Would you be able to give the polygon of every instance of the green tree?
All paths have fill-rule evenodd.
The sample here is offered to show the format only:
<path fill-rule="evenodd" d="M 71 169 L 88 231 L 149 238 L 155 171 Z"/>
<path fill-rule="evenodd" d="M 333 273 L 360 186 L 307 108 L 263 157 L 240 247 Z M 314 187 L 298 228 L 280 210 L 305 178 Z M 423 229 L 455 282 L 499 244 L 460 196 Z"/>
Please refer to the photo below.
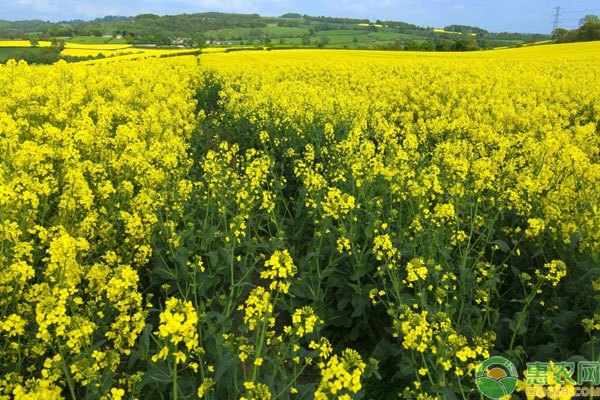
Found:
<path fill-rule="evenodd" d="M 37 47 L 39 44 L 39 39 L 37 37 L 33 37 L 29 39 L 29 42 L 32 47 Z"/>
<path fill-rule="evenodd" d="M 412 40 L 412 41 L 409 42 L 407 46 L 406 45 L 407 50 L 413 51 L 417 51 L 421 50 L 421 46 L 420 42 Z"/>
<path fill-rule="evenodd" d="M 420 50 L 423 51 L 433 51 L 435 48 L 435 46 L 433 42 L 429 41 L 422 42 Z"/>
<path fill-rule="evenodd" d="M 206 47 L 206 37 L 201 33 L 194 33 L 191 39 L 192 45 L 197 48 L 202 48 Z"/>
<path fill-rule="evenodd" d="M 600 40 L 600 23 L 588 22 L 579 28 L 576 41 L 591 41 Z"/>
<path fill-rule="evenodd" d="M 51 42 L 51 47 L 54 49 L 59 52 L 63 50 L 65 46 L 65 42 L 64 39 L 61 39 L 53 38 Z"/>
<path fill-rule="evenodd" d="M 552 40 L 556 42 L 562 42 L 567 34 L 569 32 L 564 28 L 556 28 L 552 33 Z"/>
<path fill-rule="evenodd" d="M 453 41 L 448 39 L 445 39 L 437 42 L 435 47 L 437 51 L 452 51 L 454 47 L 454 43 Z"/>
<path fill-rule="evenodd" d="M 460 51 L 472 51 L 480 49 L 475 38 L 473 37 L 468 37 L 463 39 L 459 40 L 455 43 L 455 50 Z"/>
<path fill-rule="evenodd" d="M 248 37 L 251 39 L 260 39 L 264 36 L 264 32 L 260 29 L 253 29 L 249 31 Z"/>
<path fill-rule="evenodd" d="M 593 15 L 589 14 L 583 18 L 579 20 L 579 25 L 582 26 L 588 23 L 596 24 L 600 24 L 600 19 L 597 15 Z"/>
<path fill-rule="evenodd" d="M 92 35 L 96 37 L 100 37 L 102 36 L 102 32 L 100 24 L 97 21 L 92 24 L 92 26 L 88 29 L 90 34 L 91 35 Z"/>
<path fill-rule="evenodd" d="M 302 18 L 302 15 L 297 13 L 286 13 L 281 15 L 281 18 Z"/>
<path fill-rule="evenodd" d="M 322 48 L 326 46 L 326 45 L 330 43 L 330 38 L 326 36 L 323 37 L 322 36 L 317 46 L 320 48 Z"/>

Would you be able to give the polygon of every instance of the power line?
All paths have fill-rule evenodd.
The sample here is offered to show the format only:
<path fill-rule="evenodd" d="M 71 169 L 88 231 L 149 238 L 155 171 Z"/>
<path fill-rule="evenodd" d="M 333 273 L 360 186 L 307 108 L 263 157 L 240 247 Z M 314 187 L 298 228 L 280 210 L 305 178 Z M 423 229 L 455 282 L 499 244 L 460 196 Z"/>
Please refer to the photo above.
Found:
<path fill-rule="evenodd" d="M 558 28 L 560 16 L 560 8 L 558 5 L 556 8 L 556 11 L 554 19 L 553 28 L 552 32 L 556 31 L 557 27 Z"/>
<path fill-rule="evenodd" d="M 582 17 L 589 14 L 600 13 L 600 9 L 581 9 L 577 10 L 560 8 L 559 24 L 556 23 L 556 14 L 554 24 L 553 26 L 555 30 L 558 25 L 564 27 L 573 29 L 577 28 Z"/>
<path fill-rule="evenodd" d="M 600 9 L 596 9 L 580 10 L 564 10 L 563 8 L 562 13 L 565 14 L 578 14 L 589 13 L 600 12 Z"/>
<path fill-rule="evenodd" d="M 528 19 L 527 27 L 528 33 L 543 33 L 552 32 L 559 27 L 562 27 L 568 29 L 576 29 L 579 25 L 580 18 L 588 14 L 600 13 L 600 9 L 584 9 L 574 10 L 558 6 L 543 14 L 539 14 L 539 16 Z M 512 23 L 504 24 L 504 31 L 509 32 L 524 32 L 522 24 L 514 21 Z"/>

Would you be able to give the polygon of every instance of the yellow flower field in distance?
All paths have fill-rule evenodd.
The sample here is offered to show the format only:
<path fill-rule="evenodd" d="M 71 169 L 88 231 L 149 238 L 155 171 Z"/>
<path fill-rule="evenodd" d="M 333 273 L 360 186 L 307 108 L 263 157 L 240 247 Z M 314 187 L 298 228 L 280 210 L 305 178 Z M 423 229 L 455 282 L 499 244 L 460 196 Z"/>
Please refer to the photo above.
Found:
<path fill-rule="evenodd" d="M 73 48 L 67 45 L 64 50 L 60 51 L 63 56 L 82 57 L 90 56 L 95 57 L 101 54 L 107 57 L 111 57 L 118 56 L 124 54 L 130 54 L 143 53 L 146 51 L 145 49 L 133 48 L 131 46 L 123 48 L 110 49 L 90 47 Z"/>
<path fill-rule="evenodd" d="M 130 44 L 87 44 L 71 43 L 67 41 L 65 44 L 65 49 L 80 49 L 103 50 L 119 50 L 129 48 L 133 46 Z"/>
<path fill-rule="evenodd" d="M 447 31 L 443 29 L 439 28 L 434 28 L 433 31 L 438 33 L 457 34 L 462 35 L 463 33 L 461 32 Z M 467 35 L 472 36 L 476 36 L 476 34 L 474 33 L 464 33 Z"/>
<path fill-rule="evenodd" d="M 27 40 L 3 40 L 5 41 L 0 40 L 0 47 L 31 47 L 31 43 Z M 39 41 L 38 46 L 41 47 L 49 47 L 51 46 L 51 42 L 49 41 Z"/>
<path fill-rule="evenodd" d="M 140 59 L 155 58 L 173 56 L 194 54 L 198 54 L 202 51 L 199 49 L 148 49 L 131 47 L 123 50 L 119 50 L 111 52 L 79 49 L 75 50 L 63 50 L 62 54 L 82 56 L 95 54 L 97 55 L 101 53 L 106 56 L 106 58 L 84 61 L 83 64 L 90 64 L 109 63 L 115 61 L 135 60 Z"/>
<path fill-rule="evenodd" d="M 134 48 L 129 44 L 82 44 L 70 43 L 66 42 L 64 48 L 61 52 L 61 55 L 75 57 L 89 57 L 87 56 L 95 57 L 101 54 L 107 57 L 114 57 L 125 53 L 129 54 L 136 53 L 140 53 L 145 51 L 145 49 Z"/>
<path fill-rule="evenodd" d="M 204 53 L 216 53 L 227 52 L 225 51 L 229 48 L 219 47 L 206 47 L 208 48 L 203 48 L 202 51 Z"/>
<path fill-rule="evenodd" d="M 240 51 L 246 49 L 251 50 L 255 49 L 255 47 L 247 46 L 237 46 L 235 47 L 210 47 L 202 48 L 202 53 L 216 53 L 227 52 L 231 50 Z"/>
<path fill-rule="evenodd" d="M 455 53 L 297 49 L 262 51 L 173 50 L 67 45 L 68 55 L 113 52 L 115 57 L 36 67 L 12 60 L 0 66 L 0 399 L 69 399 L 172 398 L 219 399 L 386 399 L 479 398 L 474 373 L 491 354 L 506 357 L 522 372 L 532 357 L 593 360 L 600 328 L 600 42 Z"/>

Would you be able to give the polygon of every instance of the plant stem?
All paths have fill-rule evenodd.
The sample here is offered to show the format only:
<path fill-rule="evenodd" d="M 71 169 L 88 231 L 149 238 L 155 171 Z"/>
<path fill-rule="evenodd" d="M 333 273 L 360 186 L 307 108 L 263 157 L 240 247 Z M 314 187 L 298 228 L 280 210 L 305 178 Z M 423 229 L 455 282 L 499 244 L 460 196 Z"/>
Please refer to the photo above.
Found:
<path fill-rule="evenodd" d="M 178 396 L 178 392 L 177 375 L 177 358 L 174 358 L 173 365 L 173 400 L 177 400 Z"/>

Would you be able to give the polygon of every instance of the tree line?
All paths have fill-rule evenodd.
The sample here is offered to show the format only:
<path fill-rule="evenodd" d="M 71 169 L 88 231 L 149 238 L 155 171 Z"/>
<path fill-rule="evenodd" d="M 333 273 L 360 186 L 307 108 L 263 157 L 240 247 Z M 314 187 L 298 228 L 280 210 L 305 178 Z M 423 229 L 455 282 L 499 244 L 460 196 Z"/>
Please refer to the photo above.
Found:
<path fill-rule="evenodd" d="M 558 28 L 553 32 L 552 37 L 555 42 L 560 43 L 591 41 L 600 40 L 600 18 L 596 15 L 587 15 L 579 21 L 579 28 L 571 30 L 568 30 L 564 28 Z"/>

